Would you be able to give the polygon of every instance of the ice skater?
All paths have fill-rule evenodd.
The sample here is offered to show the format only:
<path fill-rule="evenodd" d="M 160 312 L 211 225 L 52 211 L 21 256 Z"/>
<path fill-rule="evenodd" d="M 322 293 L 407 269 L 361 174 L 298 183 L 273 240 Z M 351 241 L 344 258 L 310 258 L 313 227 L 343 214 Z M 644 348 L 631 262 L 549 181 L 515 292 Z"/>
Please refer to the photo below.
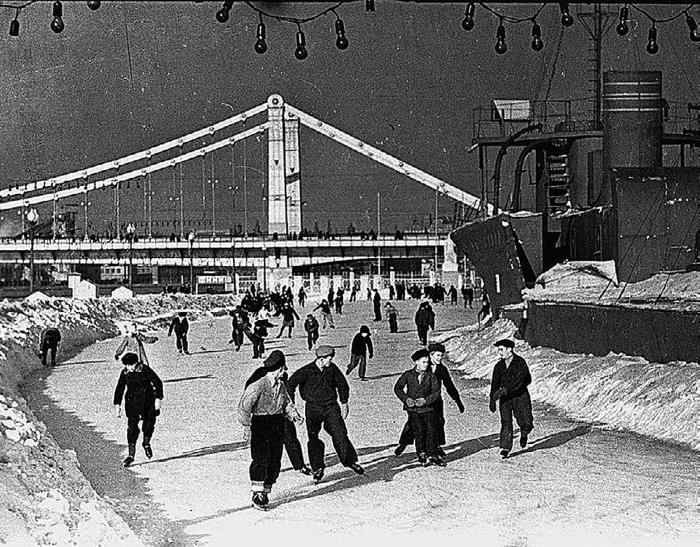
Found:
<path fill-rule="evenodd" d="M 307 317 L 304 323 L 304 328 L 307 334 L 307 344 L 310 352 L 316 344 L 319 337 L 319 324 L 315 317 L 311 314 L 307 314 Z"/>
<path fill-rule="evenodd" d="M 123 337 L 115 352 L 115 360 L 119 360 L 124 354 L 129 352 L 138 354 L 139 362 L 150 366 L 150 364 L 145 350 L 144 343 L 151 344 L 157 342 L 158 338 L 154 336 L 148 336 L 142 333 L 138 332 L 136 325 L 132 322 L 128 321 L 124 321 L 117 324 Z"/>
<path fill-rule="evenodd" d="M 373 346 L 369 327 L 363 324 L 358 332 L 353 338 L 351 345 L 351 354 L 349 363 L 345 374 L 348 375 L 357 367 L 360 380 L 364 381 L 366 372 L 367 358 L 373 358 Z"/>
<path fill-rule="evenodd" d="M 529 369 L 524 359 L 513 351 L 515 345 L 513 341 L 508 339 L 502 339 L 495 343 L 500 358 L 494 368 L 491 383 L 489 408 L 491 412 L 496 412 L 496 400 L 499 404 L 501 425 L 499 446 L 501 458 L 507 458 L 512 448 L 513 440 L 513 418 L 514 416 L 520 429 L 520 447 L 525 448 L 527 444 L 529 434 L 534 427 L 531 400 L 527 387 L 532 381 Z"/>
<path fill-rule="evenodd" d="M 189 324 L 186 311 L 181 311 L 174 316 L 170 324 L 168 335 L 170 337 L 173 331 L 176 333 L 176 347 L 180 354 L 181 353 L 189 354 L 188 347 L 188 341 L 187 337 L 189 329 Z"/>
<path fill-rule="evenodd" d="M 333 320 L 331 308 L 328 300 L 324 299 L 312 311 L 320 310 L 323 323 L 322 328 L 326 329 L 326 323 L 328 323 L 331 328 L 335 328 L 334 320 Z"/>
<path fill-rule="evenodd" d="M 385 310 L 387 314 L 388 321 L 390 330 L 390 333 L 398 333 L 398 311 L 394 305 L 390 302 L 385 302 Z"/>
<path fill-rule="evenodd" d="M 319 438 L 321 428 L 325 429 L 331 437 L 335 451 L 341 464 L 359 474 L 364 474 L 364 469 L 359 464 L 356 450 L 348 437 L 346 425 L 344 421 L 349 412 L 349 385 L 339 368 L 332 361 L 336 351 L 331 346 L 321 345 L 316 350 L 316 359 L 293 373 L 288 382 L 289 393 L 293 400 L 298 386 L 302 399 L 306 402 L 305 409 L 308 438 L 308 450 L 309 460 L 313 473 L 313 479 L 318 483 L 323 479 L 325 467 L 324 457 L 325 445 Z"/>
<path fill-rule="evenodd" d="M 58 328 L 54 327 L 50 327 L 41 332 L 40 353 L 42 362 L 42 366 L 47 367 L 47 358 L 50 353 L 50 364 L 52 367 L 56 365 L 56 353 L 61 340 L 61 334 Z"/>
<path fill-rule="evenodd" d="M 139 361 L 138 354 L 129 352 L 124 354 L 121 359 L 124 368 L 120 374 L 114 394 L 113 403 L 117 409 L 117 417 L 121 417 L 121 403 L 124 398 L 124 406 L 127 419 L 127 432 L 128 454 L 123 463 L 126 468 L 134 462 L 136 443 L 140 433 L 138 421 L 142 421 L 143 447 L 146 456 L 150 459 L 153 455 L 151 444 L 157 418 L 160 414 L 161 404 L 163 397 L 163 383 L 157 374 L 147 365 Z"/>
<path fill-rule="evenodd" d="M 278 334 L 277 338 L 281 337 L 283 333 L 285 328 L 288 328 L 288 337 L 291 338 L 292 336 L 292 331 L 295 325 L 295 319 L 300 320 L 299 316 L 290 303 L 286 302 L 283 305 L 275 315 L 282 315 L 283 321 Z"/>
<path fill-rule="evenodd" d="M 248 379 L 238 407 L 238 418 L 244 429 L 244 440 L 249 441 L 252 460 L 249 470 L 251 485 L 253 507 L 266 511 L 270 502 L 268 496 L 279 475 L 285 435 L 285 419 L 303 423 L 301 416 L 292 402 L 282 378 L 286 368 L 284 354 L 279 350 L 273 350 L 262 366 L 256 369 Z"/>

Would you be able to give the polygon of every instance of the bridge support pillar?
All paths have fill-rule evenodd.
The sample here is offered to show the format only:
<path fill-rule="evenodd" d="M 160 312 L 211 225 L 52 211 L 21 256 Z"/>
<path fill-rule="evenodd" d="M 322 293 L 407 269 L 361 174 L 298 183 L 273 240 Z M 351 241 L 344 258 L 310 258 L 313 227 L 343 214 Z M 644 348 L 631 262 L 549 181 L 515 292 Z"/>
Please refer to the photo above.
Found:
<path fill-rule="evenodd" d="M 294 233 L 299 234 L 302 228 L 301 203 L 299 135 L 299 119 L 293 112 L 285 111 L 284 126 L 285 165 L 286 179 L 285 177 L 286 200 L 287 228 L 289 233 Z"/>
<path fill-rule="evenodd" d="M 267 197 L 268 203 L 268 234 L 276 234 L 287 235 L 287 215 L 285 177 L 285 139 L 283 114 L 284 110 L 284 103 L 282 97 L 278 95 L 271 95 L 268 99 L 268 187 Z"/>

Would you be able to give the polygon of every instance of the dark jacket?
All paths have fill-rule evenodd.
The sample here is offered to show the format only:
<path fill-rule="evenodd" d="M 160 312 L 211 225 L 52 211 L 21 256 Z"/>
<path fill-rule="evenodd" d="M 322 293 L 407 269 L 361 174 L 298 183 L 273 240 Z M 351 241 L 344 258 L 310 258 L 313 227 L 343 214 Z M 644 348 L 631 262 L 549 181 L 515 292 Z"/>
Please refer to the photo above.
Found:
<path fill-rule="evenodd" d="M 172 335 L 173 329 L 177 335 L 182 335 L 187 334 L 189 329 L 189 325 L 188 321 L 186 317 L 182 317 L 177 316 L 172 319 L 170 325 L 168 335 Z"/>
<path fill-rule="evenodd" d="M 132 372 L 128 372 L 125 367 L 121 373 L 114 393 L 113 404 L 120 405 L 123 397 L 125 402 L 125 409 L 127 416 L 139 413 L 146 407 L 152 405 L 156 399 L 163 399 L 163 385 L 161 379 L 149 366 L 141 364 Z M 126 389 L 126 395 L 123 394 Z"/>
<path fill-rule="evenodd" d="M 304 327 L 305 331 L 310 333 L 311 332 L 316 331 L 316 333 L 319 329 L 319 324 L 315 317 L 311 317 L 306 319 L 304 323 Z"/>
<path fill-rule="evenodd" d="M 289 307 L 284 307 L 280 308 L 280 309 L 276 315 L 282 315 L 283 321 L 285 323 L 289 323 L 294 324 L 294 319 L 300 320 L 300 318 L 294 309 L 295 308 Z"/>
<path fill-rule="evenodd" d="M 434 325 L 435 315 L 431 307 L 424 306 L 426 307 L 421 306 L 417 311 L 415 317 L 415 323 L 417 326 L 428 327 L 434 329 Z"/>
<path fill-rule="evenodd" d="M 41 344 L 56 345 L 61 341 L 61 335 L 59 330 L 55 328 L 48 328 L 43 331 L 41 338 Z"/>
<path fill-rule="evenodd" d="M 456 402 L 461 402 L 460 394 L 452 379 L 448 369 L 444 364 L 440 363 L 439 365 L 435 365 L 435 369 L 434 374 L 442 386 L 444 386 L 449 396 Z M 430 366 L 432 371 L 433 365 L 431 362 Z M 439 396 L 441 398 L 441 390 Z"/>
<path fill-rule="evenodd" d="M 321 371 L 314 361 L 295 371 L 290 378 L 288 384 L 288 390 L 293 401 L 295 396 L 295 391 L 298 385 L 302 399 L 309 404 L 317 404 L 322 405 L 335 402 L 339 399 L 340 403 L 346 404 L 349 399 L 349 386 L 347 380 L 335 363 L 331 363 Z"/>
<path fill-rule="evenodd" d="M 528 366 L 523 358 L 514 353 L 510 366 L 506 368 L 505 360 L 500 359 L 495 366 L 493 371 L 490 394 L 491 398 L 500 388 L 505 388 L 506 392 L 501 398 L 501 401 L 508 400 L 522 395 L 528 392 L 527 387 L 532 381 Z"/>
<path fill-rule="evenodd" d="M 404 372 L 397 381 L 394 387 L 394 391 L 397 396 L 404 404 L 404 410 L 421 414 L 434 411 L 432 404 L 436 402 L 440 396 L 440 384 L 437 378 L 429 369 L 426 371 L 422 382 L 418 383 L 419 374 L 414 368 Z M 416 399 L 421 398 L 425 399 L 426 404 L 420 407 L 414 406 L 409 408 L 406 404 L 407 398 Z"/>
<path fill-rule="evenodd" d="M 323 301 L 317 305 L 314 309 L 313 311 L 319 310 L 320 309 L 322 313 L 327 314 L 331 314 L 331 310 L 329 302 Z"/>
<path fill-rule="evenodd" d="M 368 351 L 369 358 L 373 358 L 373 346 L 371 338 L 369 335 L 365 337 L 360 333 L 359 333 L 354 336 L 352 341 L 351 350 L 351 355 L 366 356 Z"/>

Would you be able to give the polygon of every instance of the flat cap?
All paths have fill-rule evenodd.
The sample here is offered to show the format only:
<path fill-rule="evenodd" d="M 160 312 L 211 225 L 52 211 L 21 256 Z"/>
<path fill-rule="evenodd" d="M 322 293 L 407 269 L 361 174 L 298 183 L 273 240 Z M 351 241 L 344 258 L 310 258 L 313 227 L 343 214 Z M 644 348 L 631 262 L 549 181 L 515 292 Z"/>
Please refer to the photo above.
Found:
<path fill-rule="evenodd" d="M 515 343 L 512 340 L 508 339 L 501 339 L 494 343 L 494 346 L 497 347 L 501 346 L 504 347 L 511 348 L 511 349 L 515 347 Z"/>
<path fill-rule="evenodd" d="M 428 345 L 428 351 L 431 352 L 438 352 L 445 353 L 445 346 L 441 343 L 434 342 Z"/>
<path fill-rule="evenodd" d="M 424 357 L 429 357 L 429 352 L 426 348 L 421 348 L 417 350 L 412 354 L 411 359 L 415 362 Z"/>
<path fill-rule="evenodd" d="M 333 347 L 326 345 L 322 345 L 317 347 L 315 351 L 316 357 L 320 357 L 319 358 L 323 357 L 334 356 L 335 355 L 335 351 Z"/>
<path fill-rule="evenodd" d="M 286 362 L 284 354 L 279 350 L 273 350 L 270 354 L 264 361 L 264 366 L 266 370 L 273 371 L 279 369 L 285 366 L 285 362 Z"/>
<path fill-rule="evenodd" d="M 127 352 L 122 356 L 121 360 L 123 365 L 127 366 L 128 365 L 134 365 L 138 363 L 139 359 L 137 354 L 131 352 Z"/>

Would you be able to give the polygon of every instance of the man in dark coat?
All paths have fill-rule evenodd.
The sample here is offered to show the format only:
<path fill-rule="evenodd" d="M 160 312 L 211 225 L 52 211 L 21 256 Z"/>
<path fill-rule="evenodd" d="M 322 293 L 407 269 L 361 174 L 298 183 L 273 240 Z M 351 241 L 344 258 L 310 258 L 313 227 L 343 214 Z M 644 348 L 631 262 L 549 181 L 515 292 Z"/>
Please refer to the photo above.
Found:
<path fill-rule="evenodd" d="M 51 357 L 51 366 L 55 366 L 56 362 L 56 354 L 58 346 L 61 340 L 61 335 L 59 330 L 55 327 L 51 327 L 46 329 L 42 332 L 40 352 L 42 361 L 42 366 L 47 367 L 47 357 L 50 351 Z"/>
<path fill-rule="evenodd" d="M 229 312 L 229 316 L 233 319 L 231 320 L 232 328 L 232 337 L 229 343 L 234 343 L 237 351 L 239 351 L 244 341 L 244 334 L 246 330 L 250 330 L 251 325 L 250 324 L 247 312 L 238 304 L 233 311 Z"/>
<path fill-rule="evenodd" d="M 382 320 L 381 309 L 381 298 L 378 290 L 374 289 L 373 297 L 373 301 L 374 317 L 373 321 L 377 322 Z"/>
<path fill-rule="evenodd" d="M 415 316 L 415 322 L 419 339 L 422 345 L 427 345 L 427 334 L 430 327 L 434 330 L 435 322 L 435 315 L 429 303 L 426 301 L 420 304 Z"/>
<path fill-rule="evenodd" d="M 349 385 L 339 368 L 332 361 L 335 351 L 331 346 L 321 345 L 316 350 L 316 359 L 293 373 L 288 382 L 289 393 L 294 401 L 296 388 L 299 387 L 300 395 L 306 401 L 305 409 L 308 438 L 308 453 L 314 481 L 320 482 L 324 475 L 325 464 L 324 460 L 325 444 L 318 438 L 322 427 L 330 434 L 335 451 L 342 465 L 351 469 L 358 474 L 364 474 L 364 470 L 358 463 L 357 453 L 348 436 L 344 420 L 348 414 Z"/>
<path fill-rule="evenodd" d="M 151 368 L 139 361 L 138 355 L 130 352 L 124 354 L 121 359 L 124 366 L 115 389 L 113 403 L 117 408 L 117 416 L 121 418 L 121 403 L 123 397 L 126 416 L 128 421 L 127 430 L 128 455 L 123 461 L 125 468 L 134 462 L 135 448 L 139 435 L 139 421 L 142 421 L 143 443 L 144 452 L 149 459 L 154 455 L 150 444 L 155 427 L 156 418 L 160 413 L 161 403 L 163 396 L 163 385 L 161 380 Z"/>
<path fill-rule="evenodd" d="M 282 306 L 279 310 L 275 315 L 282 315 L 283 321 L 279 332 L 277 338 L 281 337 L 285 328 L 288 328 L 288 337 L 291 338 L 292 336 L 292 331 L 295 324 L 295 319 L 300 320 L 299 316 L 290 303 L 286 302 Z"/>
<path fill-rule="evenodd" d="M 359 367 L 358 374 L 360 379 L 364 382 L 366 370 L 367 357 L 373 358 L 373 346 L 370 334 L 370 329 L 366 325 L 362 325 L 359 332 L 354 337 L 351 344 L 351 357 L 346 372 L 348 376 L 355 368 Z"/>
<path fill-rule="evenodd" d="M 315 345 L 319 337 L 319 330 L 320 326 L 313 314 L 307 314 L 307 317 L 304 323 L 304 328 L 307 333 L 307 341 L 308 349 L 311 350 Z"/>
<path fill-rule="evenodd" d="M 523 358 L 513 352 L 514 342 L 508 339 L 503 339 L 495 342 L 500 358 L 494 368 L 491 383 L 489 410 L 494 413 L 496 409 L 496 401 L 499 401 L 501 425 L 500 434 L 500 454 L 504 459 L 508 456 L 513 444 L 513 418 L 514 416 L 520 429 L 520 447 L 526 448 L 528 437 L 533 428 L 533 420 L 531 400 L 527 387 L 532 381 L 528 366 Z"/>
<path fill-rule="evenodd" d="M 441 446 L 446 444 L 445 428 L 444 405 L 442 394 L 442 387 L 444 387 L 448 394 L 453 400 L 457 406 L 460 413 L 464 413 L 465 409 L 458 390 L 455 385 L 447 368 L 442 362 L 445 351 L 444 345 L 440 343 L 432 343 L 428 346 L 429 364 L 429 369 L 435 376 L 440 386 L 439 395 L 432 405 L 435 412 L 435 420 L 437 437 L 438 451 L 439 455 L 444 458 L 445 453 Z M 411 427 L 410 419 L 405 425 L 399 440 L 399 445 L 395 450 L 395 454 L 398 456 L 402 454 L 406 446 L 414 442 L 414 432 Z"/>
<path fill-rule="evenodd" d="M 189 354 L 187 336 L 189 328 L 189 324 L 187 318 L 187 312 L 178 312 L 178 313 L 171 321 L 168 334 L 170 337 L 174 329 L 176 336 L 176 346 L 179 352 L 182 353 Z"/>

